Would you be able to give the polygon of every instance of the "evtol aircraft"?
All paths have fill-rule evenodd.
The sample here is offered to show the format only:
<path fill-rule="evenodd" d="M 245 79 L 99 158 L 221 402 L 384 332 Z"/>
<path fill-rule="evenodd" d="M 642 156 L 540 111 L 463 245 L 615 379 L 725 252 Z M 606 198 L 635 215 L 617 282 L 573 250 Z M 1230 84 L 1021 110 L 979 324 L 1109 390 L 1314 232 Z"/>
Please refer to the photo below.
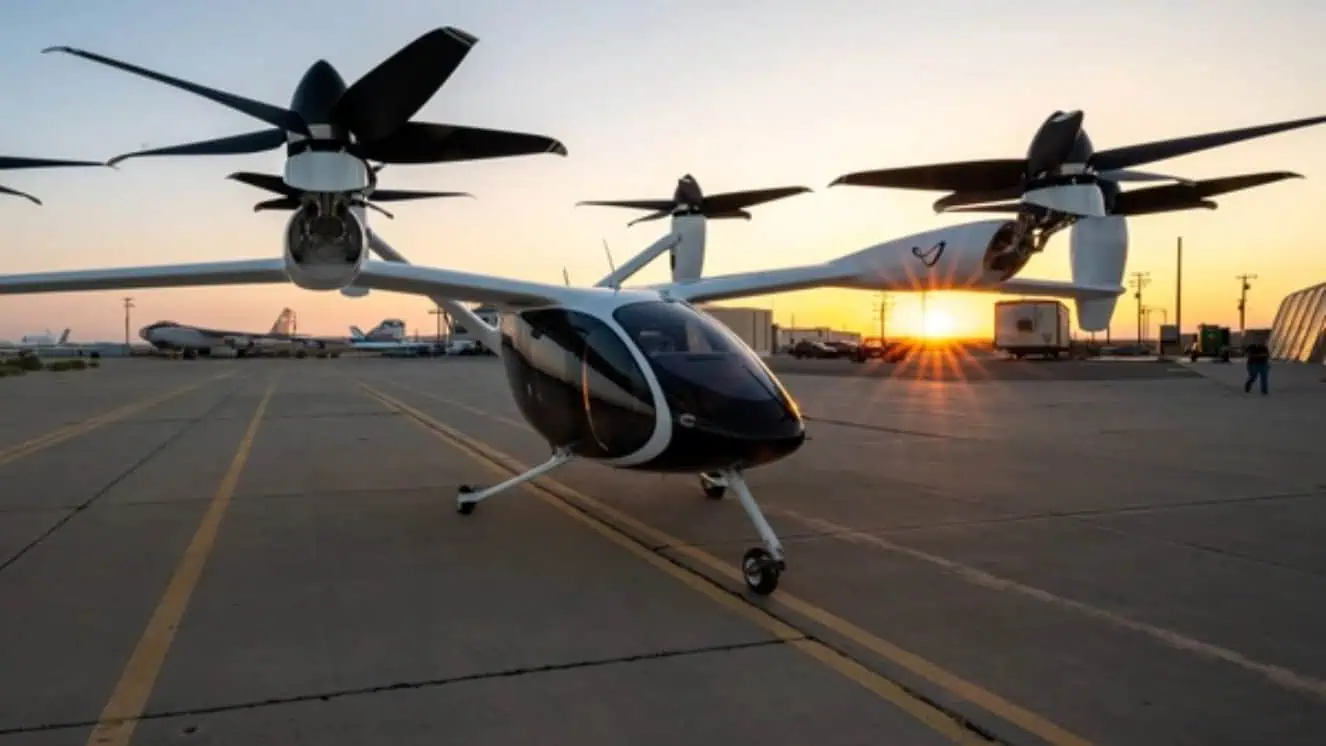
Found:
<path fill-rule="evenodd" d="M 794 454 L 806 440 L 805 424 L 795 401 L 758 356 L 731 329 L 696 307 L 699 303 L 823 287 L 895 291 L 952 289 L 1031 294 L 1113 304 L 1124 291 L 1119 275 L 1082 277 L 1076 263 L 1070 282 L 1019 278 L 1038 238 L 1016 220 L 989 219 L 934 229 L 878 243 L 834 259 L 794 267 L 679 280 L 627 289 L 611 276 L 592 287 L 575 287 L 409 264 L 404 256 L 368 226 L 365 211 L 353 208 L 363 186 L 346 175 L 365 173 L 368 155 L 349 142 L 324 140 L 319 150 L 289 149 L 285 172 L 287 183 L 297 182 L 304 195 L 284 233 L 282 257 L 0 276 L 0 294 L 288 283 L 303 289 L 323 292 L 353 287 L 426 296 L 443 307 L 499 355 L 513 397 L 525 420 L 550 444 L 548 461 L 490 487 L 460 486 L 456 500 L 459 514 L 472 514 L 479 503 L 581 458 L 632 471 L 699 475 L 706 495 L 717 499 L 732 490 L 758 533 L 762 544 L 746 551 L 740 564 L 747 588 L 758 595 L 773 593 L 786 569 L 785 551 L 752 494 L 743 474 Z M 297 96 L 281 125 L 287 131 L 335 132 L 328 119 L 339 105 L 329 93 L 315 101 Z M 375 120 L 380 130 L 391 131 L 419 107 L 399 104 L 398 92 L 378 92 Z M 692 194 L 667 210 L 675 225 L 661 251 L 684 245 L 685 221 L 705 219 Z M 416 56 L 414 64 L 436 67 L 446 56 L 446 43 Z M 465 302 L 488 304 L 501 311 L 497 325 L 485 323 Z M 454 44 L 474 43 L 471 36 L 452 28 L 429 36 Z"/>

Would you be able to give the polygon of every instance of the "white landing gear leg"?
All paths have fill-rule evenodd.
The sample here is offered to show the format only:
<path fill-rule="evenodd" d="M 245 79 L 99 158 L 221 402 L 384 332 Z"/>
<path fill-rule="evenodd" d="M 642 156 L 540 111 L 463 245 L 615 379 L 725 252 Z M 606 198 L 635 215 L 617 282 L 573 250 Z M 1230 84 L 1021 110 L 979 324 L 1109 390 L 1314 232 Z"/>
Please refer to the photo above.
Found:
<path fill-rule="evenodd" d="M 705 496 L 712 500 L 720 500 L 726 495 L 727 483 L 721 472 L 700 473 L 700 483 Z"/>
<path fill-rule="evenodd" d="M 479 502 L 508 489 L 532 480 L 561 466 L 574 458 L 568 449 L 558 449 L 548 461 L 523 473 L 494 486 L 480 489 L 472 485 L 462 485 L 458 490 L 457 509 L 460 514 L 467 515 L 473 512 Z"/>
<path fill-rule="evenodd" d="M 735 470 L 724 470 L 721 475 L 726 486 L 734 490 L 743 508 L 759 534 L 765 547 L 749 549 L 743 556 L 741 569 L 747 588 L 759 595 L 769 595 L 776 589 L 781 575 L 786 568 L 782 546 L 754 499 L 742 475 Z"/>

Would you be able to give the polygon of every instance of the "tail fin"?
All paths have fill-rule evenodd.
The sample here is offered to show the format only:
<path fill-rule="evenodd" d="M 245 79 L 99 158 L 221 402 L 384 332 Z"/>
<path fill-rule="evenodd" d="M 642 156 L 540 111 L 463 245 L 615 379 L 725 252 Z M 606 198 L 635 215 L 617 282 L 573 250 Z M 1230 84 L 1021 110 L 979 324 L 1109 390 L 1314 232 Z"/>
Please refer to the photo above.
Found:
<path fill-rule="evenodd" d="M 62 334 L 58 340 L 56 344 L 62 345 L 66 343 L 71 333 L 71 329 L 67 328 L 63 330 Z"/>
<path fill-rule="evenodd" d="M 363 340 L 365 336 L 362 330 L 358 327 L 353 325 L 348 328 L 350 328 L 351 338 L 357 340 Z"/>
<path fill-rule="evenodd" d="M 1121 216 L 1083 217 L 1070 228 L 1070 261 L 1072 282 L 1076 285 L 1104 287 L 1121 287 L 1128 253 L 1128 236 L 1125 218 Z M 1078 325 L 1083 331 L 1096 332 L 1108 329 L 1118 301 L 1116 296 L 1101 298 L 1079 298 L 1075 300 Z"/>
<path fill-rule="evenodd" d="M 289 308 L 284 308 L 278 316 L 273 325 L 269 333 L 272 335 L 289 335 L 292 333 L 293 321 L 293 311 Z"/>

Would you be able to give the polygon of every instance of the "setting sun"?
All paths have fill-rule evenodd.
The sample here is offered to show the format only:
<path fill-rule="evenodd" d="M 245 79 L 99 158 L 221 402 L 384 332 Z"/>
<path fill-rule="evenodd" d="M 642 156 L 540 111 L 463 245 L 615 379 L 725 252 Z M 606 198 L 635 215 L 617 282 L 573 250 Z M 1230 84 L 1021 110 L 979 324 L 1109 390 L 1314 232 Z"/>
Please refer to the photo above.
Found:
<path fill-rule="evenodd" d="M 955 332 L 956 324 L 954 318 L 950 313 L 942 310 L 926 310 L 923 325 L 923 335 L 928 338 L 939 338 L 951 336 Z"/>

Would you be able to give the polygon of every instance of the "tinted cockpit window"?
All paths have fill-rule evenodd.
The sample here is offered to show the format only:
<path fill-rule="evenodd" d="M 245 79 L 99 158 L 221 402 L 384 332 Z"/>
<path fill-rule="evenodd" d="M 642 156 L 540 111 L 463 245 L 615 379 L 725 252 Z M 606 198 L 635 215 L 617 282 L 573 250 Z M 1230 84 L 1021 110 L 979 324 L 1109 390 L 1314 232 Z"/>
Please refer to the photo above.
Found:
<path fill-rule="evenodd" d="M 615 319 L 645 354 L 676 414 L 690 414 L 712 427 L 730 430 L 765 427 L 771 422 L 796 416 L 795 407 L 755 354 L 729 329 L 715 319 L 681 302 L 650 301 L 624 306 L 614 313 Z"/>

